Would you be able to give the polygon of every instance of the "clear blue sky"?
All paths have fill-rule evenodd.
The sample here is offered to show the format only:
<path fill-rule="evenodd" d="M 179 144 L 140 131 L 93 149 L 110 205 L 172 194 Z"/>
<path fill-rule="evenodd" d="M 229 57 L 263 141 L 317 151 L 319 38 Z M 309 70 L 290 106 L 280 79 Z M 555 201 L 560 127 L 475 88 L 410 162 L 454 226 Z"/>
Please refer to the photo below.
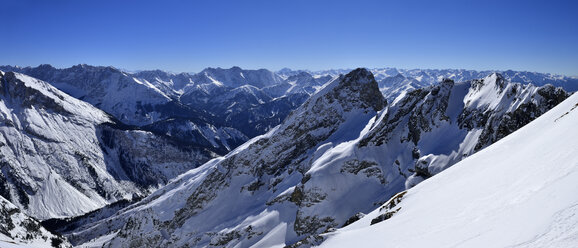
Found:
<path fill-rule="evenodd" d="M 118 0 L 114 1 L 62 0 L 47 1 L 15 0 L 0 0 L 0 64 L 31 66 L 47 63 L 59 67 L 66 67 L 76 64 L 109 65 L 130 70 L 147 69 L 162 69 L 177 72 L 195 72 L 207 67 L 231 67 L 280 69 L 284 67 L 315 70 L 337 68 L 371 67 L 495 69 L 500 70 L 510 69 L 578 75 L 578 0 L 516 1 L 432 1 L 428 0 L 368 1 L 263 0 L 229 1 L 210 0 L 202 1 L 169 0 L 157 1 Z"/>

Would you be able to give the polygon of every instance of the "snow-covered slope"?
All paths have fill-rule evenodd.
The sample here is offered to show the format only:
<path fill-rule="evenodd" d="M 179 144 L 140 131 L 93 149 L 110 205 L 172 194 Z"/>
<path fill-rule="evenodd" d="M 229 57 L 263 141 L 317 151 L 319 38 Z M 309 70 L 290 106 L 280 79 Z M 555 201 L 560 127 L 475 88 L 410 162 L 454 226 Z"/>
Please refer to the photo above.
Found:
<path fill-rule="evenodd" d="M 37 220 L 26 215 L 19 209 L 7 200 L 0 196 L 0 247 L 5 248 L 35 247 L 71 247 L 71 245 L 62 237 L 49 232 L 41 226 Z"/>
<path fill-rule="evenodd" d="M 309 90 L 273 98 L 263 89 L 251 84 L 235 85 L 235 80 L 225 84 L 227 78 L 246 77 L 243 71 L 238 75 L 220 76 L 223 80 L 211 80 L 211 91 L 199 90 L 184 103 L 185 94 L 176 99 L 173 94 L 166 94 L 170 99 L 160 112 L 175 116 L 144 126 L 149 132 L 122 125 L 92 106 L 74 99 L 43 82 L 15 73 L 3 74 L 2 116 L 6 120 L 0 128 L 3 135 L 0 194 L 37 218 L 62 217 L 84 213 L 120 199 L 129 199 L 135 194 L 142 195 L 215 155 L 207 151 L 191 147 L 191 143 L 225 153 L 248 138 L 269 130 L 268 134 L 250 141 L 222 159 L 218 159 L 188 173 L 141 202 L 104 221 L 82 227 L 70 236 L 77 245 L 95 238 L 112 245 L 127 244 L 171 245 L 189 243 L 200 245 L 237 245 L 241 246 L 283 244 L 309 245 L 317 243 L 318 235 L 332 228 L 341 226 L 360 212 L 366 213 L 398 192 L 411 187 L 504 137 L 548 110 L 567 97 L 567 93 L 551 86 L 538 87 L 527 84 L 511 83 L 499 73 L 481 79 L 458 83 L 446 79 L 435 85 L 400 93 L 386 109 L 380 111 L 384 101 L 371 74 L 360 69 L 347 76 L 336 78 L 319 91 L 320 77 L 299 73 L 293 75 L 295 86 L 310 85 L 317 93 L 283 122 L 283 118 L 309 96 Z M 391 70 L 400 80 L 390 82 L 414 81 L 397 70 Z M 161 75 L 157 72 L 147 76 L 165 80 L 176 75 Z M 262 86 L 281 85 L 287 82 L 288 76 L 277 84 L 261 81 Z M 104 117 L 102 121 L 85 113 L 97 113 Z M 151 114 L 160 108 L 155 107 L 144 111 Z M 158 83 L 148 83 L 161 91 Z M 56 201 L 55 195 L 67 201 Z M 142 231 L 144 236 L 132 236 Z M 170 87 L 170 80 L 162 84 Z"/>
<path fill-rule="evenodd" d="M 0 72 L 0 195 L 13 203 L 29 215 L 41 219 L 78 215 L 98 208 L 121 199 L 130 199 L 135 195 L 144 196 L 179 174 L 195 167 L 214 156 L 211 152 L 180 145 L 170 139 L 146 131 L 136 130 L 118 124 L 107 114 L 87 103 L 76 99 L 62 92 L 45 82 L 18 73 L 8 72 Z"/>
<path fill-rule="evenodd" d="M 519 130 L 441 173 L 396 197 L 351 225 L 327 235 L 329 239 L 321 247 L 471 247 L 575 247 L 578 243 L 578 150 L 578 95 L 575 94 L 553 109 Z"/>

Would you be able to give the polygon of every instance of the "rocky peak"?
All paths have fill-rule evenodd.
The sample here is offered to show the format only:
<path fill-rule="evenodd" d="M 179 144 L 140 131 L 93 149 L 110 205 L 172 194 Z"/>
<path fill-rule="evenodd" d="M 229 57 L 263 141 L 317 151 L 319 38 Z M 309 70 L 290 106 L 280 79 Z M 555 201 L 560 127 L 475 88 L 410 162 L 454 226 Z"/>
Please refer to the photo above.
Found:
<path fill-rule="evenodd" d="M 360 101 L 363 107 L 367 106 L 372 108 L 373 110 L 378 111 L 382 109 L 386 106 L 387 102 L 383 96 L 380 91 L 377 83 L 372 73 L 367 70 L 363 68 L 358 68 L 343 76 L 334 92 L 341 92 L 340 96 L 343 96 L 343 92 L 349 91 L 355 93 L 352 95 L 358 95 L 356 99 L 351 99 L 349 100 Z"/>
<path fill-rule="evenodd" d="M 57 69 L 52 66 L 53 65 L 48 64 L 42 64 L 38 66 L 37 69 L 50 70 L 52 70 Z"/>
<path fill-rule="evenodd" d="M 353 70 L 344 76 L 343 81 L 342 79 L 342 84 L 353 84 L 351 83 L 362 84 L 371 83 L 371 81 L 375 81 L 373 74 L 366 69 L 364 68 L 358 68 L 354 70 Z"/>
<path fill-rule="evenodd" d="M 448 78 L 444 78 L 438 85 L 433 86 L 432 90 L 431 91 L 431 95 L 435 96 L 439 93 L 440 89 L 443 89 L 448 92 L 445 93 L 447 93 L 446 96 L 449 96 L 451 89 L 455 84 L 454 80 Z"/>

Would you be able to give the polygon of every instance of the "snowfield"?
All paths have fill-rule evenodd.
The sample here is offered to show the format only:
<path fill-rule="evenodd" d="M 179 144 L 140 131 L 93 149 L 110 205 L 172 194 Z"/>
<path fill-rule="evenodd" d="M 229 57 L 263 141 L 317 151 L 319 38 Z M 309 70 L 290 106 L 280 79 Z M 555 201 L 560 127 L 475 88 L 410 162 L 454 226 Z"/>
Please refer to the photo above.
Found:
<path fill-rule="evenodd" d="M 574 94 L 556 107 L 529 124 L 503 139 L 411 189 L 403 196 L 384 205 L 352 224 L 327 235 L 328 240 L 319 247 L 543 247 L 576 247 L 578 243 L 578 131 L 578 94 Z M 383 214 L 390 215 L 388 219 L 370 226 L 372 220 Z"/>

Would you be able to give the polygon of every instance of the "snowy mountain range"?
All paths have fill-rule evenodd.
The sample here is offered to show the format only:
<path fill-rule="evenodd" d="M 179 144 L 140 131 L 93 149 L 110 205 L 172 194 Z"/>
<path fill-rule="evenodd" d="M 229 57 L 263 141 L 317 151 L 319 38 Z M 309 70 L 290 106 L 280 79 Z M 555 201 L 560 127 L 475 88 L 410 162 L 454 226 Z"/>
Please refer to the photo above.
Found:
<path fill-rule="evenodd" d="M 209 68 L 197 74 L 180 73 L 176 74 L 159 71 L 143 71 L 133 74 L 121 71 L 112 67 L 98 67 L 86 65 L 79 65 L 64 69 L 57 69 L 49 65 L 22 68 L 5 66 L 0 69 L 19 72 L 45 81 L 62 91 L 76 98 L 87 102 L 111 115 L 124 124 L 137 126 L 142 129 L 163 135 L 168 135 L 193 146 L 205 148 L 222 156 L 250 138 L 263 133 L 277 125 L 293 110 L 313 93 L 312 87 L 319 87 L 326 82 L 315 81 L 314 85 L 302 85 L 309 90 L 299 90 L 301 85 L 288 89 L 282 88 L 287 84 L 296 82 L 299 76 L 292 81 L 286 81 L 276 74 L 267 70 L 243 70 L 237 66 L 229 69 Z"/>
<path fill-rule="evenodd" d="M 453 79 L 458 82 L 481 78 L 493 73 L 499 73 L 512 82 L 527 83 L 531 83 L 540 86 L 547 84 L 551 84 L 557 87 L 568 87 L 574 89 L 577 87 L 575 83 L 578 78 L 548 73 L 506 70 L 507 71 L 493 70 L 488 70 L 482 71 L 459 69 L 410 69 L 388 68 L 374 68 L 368 70 L 372 73 L 377 81 L 400 74 L 406 77 L 410 77 L 422 82 L 429 84 L 433 84 L 440 81 L 445 78 Z M 327 75 L 336 75 L 348 73 L 352 69 L 334 69 L 336 70 L 314 71 L 305 71 L 316 77 Z M 293 71 L 290 69 L 286 68 L 278 72 L 281 75 L 290 75 L 300 71 Z"/>
<path fill-rule="evenodd" d="M 44 65 L 35 68 L 1 67 L 0 78 L 0 192 L 2 207 L 22 211 L 21 217 L 11 217 L 14 223 L 28 218 L 64 235 L 72 244 L 93 247 L 225 246 L 230 247 L 313 246 L 349 233 L 347 225 L 364 230 L 367 219 L 388 219 L 398 211 L 389 206 L 397 204 L 408 189 L 419 189 L 422 181 L 443 173 L 446 169 L 501 140 L 562 102 L 576 89 L 576 79 L 548 74 L 509 71 L 497 73 L 456 70 L 435 70 L 365 69 L 312 72 L 284 69 L 280 71 L 209 68 L 197 74 L 144 71 L 130 74 L 113 68 L 80 65 L 65 69 Z M 43 229 L 27 239 L 15 238 L 24 236 L 5 231 L 2 239 L 17 243 L 46 242 L 54 237 Z M 11 209 L 3 216 L 16 216 Z"/>
<path fill-rule="evenodd" d="M 178 175 L 199 165 L 215 155 L 207 150 L 180 144 L 172 139 L 145 131 L 130 128 L 115 120 L 111 116 L 87 103 L 67 95 L 47 83 L 22 74 L 11 72 L 0 72 L 0 195 L 10 201 L 28 215 L 40 219 L 74 216 L 97 209 L 119 200 L 145 196 Z"/>
<path fill-rule="evenodd" d="M 550 84 L 556 87 L 563 87 L 565 90 L 574 92 L 578 90 L 578 78 L 546 73 L 507 70 L 505 71 L 494 70 L 480 71 L 460 69 L 408 69 L 386 68 L 367 69 L 373 73 L 380 86 L 380 90 L 388 100 L 393 100 L 400 94 L 405 91 L 432 85 L 442 81 L 445 78 L 460 82 L 483 78 L 493 73 L 499 73 L 508 81 L 525 84 L 533 84 L 537 86 L 542 86 Z M 332 76 L 349 73 L 350 69 L 342 69 L 319 71 L 294 71 L 285 67 L 277 73 L 285 77 L 302 72 L 306 72 L 315 77 Z"/>
<path fill-rule="evenodd" d="M 66 235 L 73 244 L 113 247 L 195 246 L 312 246 L 323 240 L 320 235 L 343 225 L 374 209 L 394 195 L 438 173 L 477 151 L 491 144 L 532 120 L 565 99 L 568 95 L 564 90 L 550 86 L 539 87 L 508 82 L 498 73 L 482 79 L 458 83 L 448 80 L 434 86 L 409 92 L 386 107 L 386 101 L 370 71 L 359 69 L 336 79 L 310 98 L 275 129 L 253 139 L 222 158 L 217 158 L 194 170 L 188 172 L 141 201 L 104 220 L 86 225 Z"/>

